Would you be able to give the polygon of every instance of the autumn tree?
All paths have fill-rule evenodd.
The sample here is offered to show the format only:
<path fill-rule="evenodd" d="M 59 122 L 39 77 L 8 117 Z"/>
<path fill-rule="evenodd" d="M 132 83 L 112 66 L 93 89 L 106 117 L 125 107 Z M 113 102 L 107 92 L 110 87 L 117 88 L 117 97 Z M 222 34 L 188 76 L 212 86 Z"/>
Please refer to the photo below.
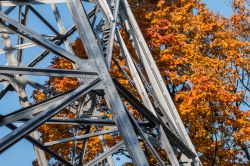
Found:
<path fill-rule="evenodd" d="M 232 17 L 228 18 L 218 15 L 208 9 L 205 4 L 197 0 L 177 0 L 173 1 L 161 0 L 158 1 L 146 0 L 139 1 L 135 0 L 129 0 L 132 7 L 136 18 L 146 39 L 171 95 L 175 102 L 182 119 L 201 159 L 204 165 L 231 165 L 236 164 L 247 165 L 250 159 L 248 150 L 250 138 L 250 105 L 249 97 L 250 91 L 250 77 L 249 72 L 250 68 L 249 13 L 249 0 L 233 0 L 232 5 L 233 13 Z M 59 129 L 52 125 L 43 125 L 40 129 L 44 141 L 55 140 L 72 134 L 72 128 L 76 130 L 73 126 L 69 126 Z M 65 92 L 79 85 L 77 79 L 52 77 L 48 82 L 48 86 L 58 92 Z M 85 161 L 88 161 L 103 150 L 99 138 L 95 137 L 87 142 L 87 153 Z M 110 73 L 116 78 L 134 94 L 139 97 L 136 91 L 126 78 L 122 74 L 113 61 Z M 72 64 L 67 60 L 60 58 L 55 58 L 52 62 L 51 68 L 65 68 L 69 69 L 73 68 Z M 72 45 L 75 54 L 80 57 L 87 58 L 81 42 L 78 38 Z M 69 159 L 71 149 L 73 144 L 71 142 L 62 147 L 54 147 L 56 151 L 60 150 L 64 157 Z M 132 56 L 136 59 L 135 53 L 127 35 L 124 29 L 120 29 L 121 33 Z M 125 60 L 119 57 L 119 49 L 115 45 L 114 54 L 115 60 L 122 66 L 126 66 Z M 122 138 L 114 138 L 109 135 L 104 135 L 110 147 Z M 46 96 L 37 90 L 34 96 L 37 100 L 43 100 Z M 67 109 L 58 116 L 63 116 L 70 117 L 74 116 Z M 101 111 L 103 115 L 108 117 L 113 116 L 108 112 Z M 140 114 L 131 108 L 136 117 L 140 119 Z M 100 100 L 99 106 L 103 108 L 107 105 Z M 86 129 L 83 129 L 79 132 L 85 133 Z M 91 128 L 91 130 L 96 130 L 96 128 Z M 79 144 L 77 146 L 81 147 L 83 145 Z M 91 151 L 94 147 L 95 151 Z"/>
<path fill-rule="evenodd" d="M 244 36 L 249 32 L 246 15 L 242 16 L 237 23 L 238 15 L 244 14 L 240 10 L 246 10 L 242 0 L 240 7 L 233 5 L 237 8 L 232 19 L 237 19 L 233 22 L 227 18 L 219 16 L 208 10 L 204 4 L 197 0 L 175 1 L 166 1 L 162 0 L 157 4 L 158 8 L 154 11 L 148 14 L 147 17 L 151 22 L 146 34 L 150 36 L 149 44 L 155 54 L 154 55 L 162 74 L 165 78 L 166 83 L 175 101 L 184 122 L 203 163 L 209 165 L 230 165 L 234 163 L 249 163 L 249 157 L 247 149 L 249 140 L 249 103 L 246 99 L 249 94 L 248 88 L 249 70 L 249 41 L 244 39 L 242 35 L 239 31 L 244 31 Z"/>

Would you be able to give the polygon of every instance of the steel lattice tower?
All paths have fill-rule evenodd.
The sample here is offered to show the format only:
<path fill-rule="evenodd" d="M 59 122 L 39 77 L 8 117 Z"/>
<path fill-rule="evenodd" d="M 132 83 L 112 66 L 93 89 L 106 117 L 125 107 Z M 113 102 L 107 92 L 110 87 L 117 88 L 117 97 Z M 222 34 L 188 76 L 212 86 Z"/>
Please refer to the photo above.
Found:
<path fill-rule="evenodd" d="M 159 165 L 201 165 L 194 148 L 152 56 L 134 17 L 127 0 L 88 0 L 84 1 L 78 0 L 0 0 L 0 37 L 2 41 L 0 49 L 1 58 L 0 77 L 4 87 L 0 94 L 2 100 L 9 91 L 13 91 L 19 96 L 19 102 L 22 108 L 16 111 L 10 111 L 0 117 L 0 127 L 6 126 L 13 131 L 0 139 L 0 153 L 3 153 L 23 138 L 33 143 L 39 166 L 47 166 L 46 153 L 63 165 L 96 165 L 103 161 L 110 165 L 114 165 L 111 155 L 122 149 L 128 153 L 134 165 L 141 166 L 150 165 L 144 152 L 139 142 L 144 142 L 146 148 L 153 156 Z M 82 146 L 82 153 L 68 161 L 49 148 L 53 145 L 71 141 L 86 143 L 89 138 L 97 136 L 103 139 L 103 134 L 120 134 L 123 139 L 112 147 L 108 147 L 103 143 L 103 153 L 96 157 L 90 162 L 83 164 L 82 160 L 85 146 Z M 36 129 L 44 123 L 62 125 L 75 125 L 79 127 L 95 126 L 112 126 L 110 130 L 103 130 L 84 134 L 45 143 L 41 143 L 40 134 Z M 41 84 L 37 78 L 48 78 L 52 76 L 63 77 L 76 77 L 80 83 L 79 87 L 68 92 L 59 94 Z M 109 72 L 112 60 L 114 61 L 125 77 L 135 88 L 140 97 L 136 97 L 116 80 L 111 77 Z M 65 58 L 73 63 L 74 69 L 52 69 L 38 66 L 45 61 L 48 56 L 57 56 Z M 70 42 L 72 36 L 80 38 L 83 43 L 88 59 L 82 59 L 74 55 Z M 112 115 L 112 119 L 103 119 L 95 108 L 96 99 L 100 96 L 104 98 Z M 41 90 L 50 97 L 39 103 L 31 104 L 27 94 L 27 87 Z M 120 32 L 122 27 L 128 35 L 134 50 L 140 62 L 136 61 L 129 51 Z M 80 114 L 79 118 L 58 118 L 54 116 L 65 107 L 75 114 Z M 118 47 L 121 53 L 120 57 L 126 60 L 126 66 L 120 66 L 113 57 L 113 49 L 115 43 Z M 128 105 L 132 106 L 144 117 L 145 121 L 137 121 L 128 110 Z M 168 157 L 167 161 L 161 158 L 156 148 L 164 149 Z M 45 31 L 41 28 L 31 28 L 34 20 L 50 30 Z M 73 20 L 70 28 L 64 27 L 64 20 Z M 44 17 L 44 12 L 54 13 L 49 17 Z M 68 12 L 71 18 L 64 18 L 65 12 Z M 29 75 L 37 76 L 33 81 Z M 22 124 L 16 127 L 16 122 Z M 87 97 L 89 102 L 84 102 Z M 62 11 L 62 7 L 68 9 Z M 128 73 L 124 68 L 129 69 Z M 152 132 L 156 133 L 153 137 Z M 30 56 L 31 52 L 35 54 Z M 25 51 L 31 49 L 33 51 Z"/>

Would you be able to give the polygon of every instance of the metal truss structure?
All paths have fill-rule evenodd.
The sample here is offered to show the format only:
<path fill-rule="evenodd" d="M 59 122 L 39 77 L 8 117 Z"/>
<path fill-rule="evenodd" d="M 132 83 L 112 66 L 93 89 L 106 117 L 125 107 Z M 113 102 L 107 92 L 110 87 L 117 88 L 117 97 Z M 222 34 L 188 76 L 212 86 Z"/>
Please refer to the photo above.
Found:
<path fill-rule="evenodd" d="M 96 165 L 100 163 L 114 165 L 112 155 L 120 151 L 125 151 L 134 164 L 138 166 L 145 166 L 150 165 L 146 155 L 151 154 L 159 165 L 201 165 L 199 159 L 168 91 L 142 34 L 137 24 L 127 0 L 91 0 L 87 1 L 75 0 L 0 0 L 0 37 L 3 43 L 0 48 L 1 59 L 0 76 L 3 89 L 0 94 L 2 100 L 9 91 L 15 91 L 18 96 L 21 107 L 19 110 L 10 112 L 0 117 L 0 127 L 7 126 L 12 131 L 0 139 L 0 153 L 3 153 L 23 138 L 33 143 L 39 166 L 48 166 L 45 153 L 62 165 Z M 87 132 L 83 135 L 76 134 L 70 137 L 43 143 L 37 130 L 42 124 L 73 125 L 80 128 L 85 128 Z M 43 85 L 40 78 L 48 78 L 53 76 L 60 77 L 76 77 L 80 84 L 77 88 L 64 93 L 57 93 L 52 89 Z M 89 138 L 98 136 L 102 140 L 103 152 L 87 163 L 83 163 L 83 158 L 85 154 L 85 145 Z M 70 161 L 64 158 L 58 153 L 50 149 L 52 146 L 71 141 L 83 144 L 79 154 L 73 147 Z M 116 64 L 121 72 L 128 81 L 137 91 L 140 97 L 134 95 L 109 74 L 112 61 Z M 62 57 L 72 62 L 74 69 L 54 69 L 43 67 L 48 66 L 48 58 L 52 56 Z M 83 43 L 88 59 L 82 59 L 74 55 L 70 42 L 72 36 L 80 38 Z M 46 100 L 33 104 L 29 101 L 27 89 L 41 89 L 48 96 Z M 103 98 L 108 106 L 108 112 L 112 113 L 112 118 L 103 118 L 96 108 L 97 98 Z M 122 135 L 122 140 L 111 147 L 105 144 L 104 134 Z M 124 29 L 130 40 L 137 57 L 132 56 L 119 29 Z M 126 61 L 126 66 L 121 66 L 113 56 L 114 45 L 118 46 L 121 53 L 120 57 Z M 59 118 L 55 116 L 65 108 L 77 115 L 77 118 Z M 89 130 L 90 126 L 110 126 L 110 130 L 101 130 L 93 132 Z M 134 108 L 144 117 L 140 120 L 136 119 L 129 110 L 129 106 Z M 167 155 L 167 159 L 162 158 L 157 149 L 163 149 Z M 63 24 L 66 20 L 72 24 L 67 27 Z M 33 24 L 40 24 L 42 28 L 34 28 Z M 43 13 L 53 13 L 50 17 Z M 65 18 L 66 11 L 70 17 Z M 145 149 L 140 146 L 143 141 Z M 38 55 L 30 55 L 39 51 Z M 44 32 L 44 28 L 49 29 Z M 16 127 L 16 123 L 21 124 Z"/>

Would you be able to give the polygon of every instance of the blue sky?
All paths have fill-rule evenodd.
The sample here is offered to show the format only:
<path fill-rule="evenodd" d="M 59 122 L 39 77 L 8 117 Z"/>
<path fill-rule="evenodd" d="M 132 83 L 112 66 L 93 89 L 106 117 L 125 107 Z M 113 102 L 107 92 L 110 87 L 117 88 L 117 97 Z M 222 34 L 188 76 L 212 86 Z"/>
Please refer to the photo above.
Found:
<path fill-rule="evenodd" d="M 35 158 L 33 150 L 33 146 L 28 142 L 24 140 L 22 140 L 9 149 L 7 151 L 0 155 L 0 166 L 31 166 L 32 162 Z M 230 0 L 202 0 L 210 9 L 223 15 L 228 17 L 231 13 L 230 4 Z M 18 103 L 17 98 L 12 96 L 16 95 L 12 92 L 6 95 L 0 102 L 0 106 L 5 106 L 1 108 L 4 109 L 0 112 L 6 114 L 6 110 L 11 111 L 18 109 L 18 106 L 11 103 Z M 0 129 L 0 137 L 4 136 L 5 134 L 9 132 L 7 129 L 1 128 Z M 39 27 L 35 24 L 33 24 L 31 29 L 47 29 L 44 27 Z M 43 12 L 45 17 L 49 17 L 53 14 L 49 12 Z M 67 20 L 66 25 L 67 30 L 70 27 L 71 21 Z M 44 67 L 49 65 L 47 64 L 41 64 L 40 68 L 41 67 Z M 70 16 L 64 15 L 64 18 L 68 18 Z M 29 51 L 33 53 L 34 49 Z M 17 101 L 12 101 L 15 100 Z"/>
<path fill-rule="evenodd" d="M 222 15 L 227 17 L 231 15 L 232 13 L 230 5 L 231 0 L 200 0 L 205 3 L 206 3 L 207 7 L 212 10 Z"/>

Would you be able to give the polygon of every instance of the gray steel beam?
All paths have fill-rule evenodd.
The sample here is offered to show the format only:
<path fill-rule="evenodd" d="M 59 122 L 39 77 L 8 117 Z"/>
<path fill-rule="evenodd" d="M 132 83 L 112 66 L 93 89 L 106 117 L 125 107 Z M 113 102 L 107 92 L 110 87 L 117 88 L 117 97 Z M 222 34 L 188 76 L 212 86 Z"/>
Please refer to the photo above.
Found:
<path fill-rule="evenodd" d="M 84 139 L 97 136 L 106 134 L 118 132 L 118 130 L 117 129 L 114 129 L 110 130 L 106 130 L 95 132 L 82 135 L 71 137 L 58 140 L 44 143 L 45 146 L 51 146 L 57 144 L 68 142 L 77 140 Z"/>
<path fill-rule="evenodd" d="M 57 23 L 58 23 L 60 32 L 63 34 L 64 34 L 59 40 L 55 41 L 56 46 L 57 45 L 62 45 L 60 44 L 65 43 L 65 46 L 67 50 L 71 53 L 72 53 L 69 43 L 68 41 L 67 43 L 68 38 L 76 31 L 76 26 L 71 27 L 70 29 L 66 31 L 63 27 L 62 23 L 60 19 L 60 15 L 59 12 L 53 4 L 52 2 L 52 9 L 55 15 Z M 35 65 L 45 58 L 50 52 L 47 50 L 46 50 L 43 52 L 34 59 L 28 64 L 28 67 L 31 67 Z M 91 19 L 89 18 L 93 17 L 93 13 L 95 13 L 95 8 L 88 13 L 88 18 Z M 84 67 L 84 64 L 83 65 Z"/>
<path fill-rule="evenodd" d="M 0 13 L 0 26 L 1 24 L 3 28 L 9 30 L 9 31 L 17 34 L 17 35 L 28 39 L 40 46 L 43 47 L 48 50 L 57 55 L 67 59 L 75 63 L 81 64 L 82 61 L 83 60 L 76 56 L 75 56 L 59 46 L 52 42 L 48 39 L 43 37 L 37 33 L 23 25 L 18 22 L 2 12 L 1 10 Z"/>
<path fill-rule="evenodd" d="M 17 6 L 32 5 L 40 5 L 45 4 L 60 3 L 64 3 L 68 1 L 66 0 L 1 0 L 0 2 L 0 6 L 12 6 L 10 7 L 15 6 L 13 7 Z M 92 3 L 95 3 L 95 0 L 81 0 L 84 1 Z"/>
<path fill-rule="evenodd" d="M 12 7 L 9 7 L 3 12 L 8 15 L 9 14 L 17 7 L 15 6 L 10 6 Z M 0 6 L 1 6 L 1 5 L 0 4 Z"/>
<path fill-rule="evenodd" d="M 156 96 L 159 102 L 162 106 L 164 108 L 165 112 L 176 127 L 182 137 L 183 142 L 185 142 L 195 154 L 195 149 L 189 137 L 180 117 L 176 108 L 169 93 L 157 67 L 155 62 L 150 51 L 144 38 L 134 17 L 128 2 L 127 0 L 121 0 L 123 4 L 123 9 L 125 12 L 127 16 L 135 37 L 137 41 L 135 41 L 138 45 L 139 49 L 138 51 L 142 53 L 141 58 L 143 62 L 144 67 L 146 67 L 145 71 L 147 72 L 148 76 Z"/>
<path fill-rule="evenodd" d="M 132 80 L 128 74 L 119 63 L 114 57 L 112 59 L 115 64 L 122 73 L 123 75 L 129 82 L 134 88 L 136 88 L 135 84 Z"/>
<path fill-rule="evenodd" d="M 6 85 L 3 91 L 5 90 L 6 92 L 10 90 L 12 90 L 14 89 L 12 88 L 12 89 L 10 88 L 16 86 L 15 84 L 17 83 L 21 83 L 26 86 L 26 85 L 30 85 L 32 87 L 36 89 L 43 90 L 43 92 L 47 93 L 47 92 L 51 93 L 51 95 L 53 94 L 54 95 L 59 93 L 53 90 L 54 89 L 49 89 L 49 87 L 47 87 L 31 80 L 27 80 L 29 79 L 23 77 L 22 75 L 22 77 L 18 77 L 18 79 L 13 75 L 9 75 L 1 74 L 0 77 L 1 80 L 6 82 L 7 83 L 9 84 L 7 85 Z M 2 98 L 1 95 L 3 94 L 0 94 L 0 99 Z M 10 87 L 8 90 L 7 88 L 10 86 Z M 17 88 L 14 88 L 15 89 Z"/>
<path fill-rule="evenodd" d="M 23 1 L 19 0 L 1 0 L 0 2 L 0 6 L 17 6 L 32 5 L 44 4 L 57 3 L 64 3 L 67 1 L 65 0 L 30 0 L 26 1 L 22 0 Z"/>
<path fill-rule="evenodd" d="M 108 69 L 110 68 L 113 52 L 114 41 L 116 24 L 120 4 L 120 0 L 113 1 L 108 4 L 109 3 L 105 0 L 97 0 L 97 2 L 102 10 L 103 13 L 107 20 L 105 20 L 105 29 L 107 25 L 108 31 L 107 29 L 105 33 L 101 33 L 106 37 L 103 37 L 104 40 L 102 42 L 103 49 L 106 63 L 108 67 Z M 113 10 L 111 9 L 114 8 Z"/>
<path fill-rule="evenodd" d="M 152 113 L 156 115 L 156 113 L 145 88 L 138 72 L 130 54 L 120 33 L 119 29 L 116 29 L 116 35 L 119 45 L 120 48 L 126 61 L 129 68 L 130 72 L 135 84 L 136 88 L 138 91 L 141 97 L 144 104 Z"/>
<path fill-rule="evenodd" d="M 154 94 L 164 113 L 168 120 L 170 120 L 178 132 L 178 134 L 182 136 L 181 137 L 182 141 L 195 153 L 196 153 L 195 149 L 185 128 L 169 93 L 157 67 L 145 40 L 141 32 L 132 12 L 128 2 L 126 1 L 128 0 L 121 0 L 123 4 L 123 10 L 126 14 L 127 19 L 129 20 L 130 28 L 131 28 L 130 33 L 133 35 L 135 44 L 136 44 L 137 50 L 139 54 L 145 68 L 145 70 L 151 83 Z M 199 159 L 196 154 L 197 158 L 193 159 L 196 163 L 202 165 L 199 160 Z"/>
<path fill-rule="evenodd" d="M 49 89 L 49 87 L 47 87 L 44 85 L 42 85 L 38 83 L 33 81 L 34 80 L 29 80 L 26 78 L 24 78 L 22 77 L 23 80 L 22 81 L 27 85 L 29 85 L 34 88 L 39 90 L 43 90 L 43 92 L 49 92 L 53 94 L 57 94 L 58 93 L 54 90 L 53 89 Z"/>
<path fill-rule="evenodd" d="M 50 68 L 52 69 L 42 68 L 25 67 L 9 66 L 0 66 L 0 74 L 6 74 L 15 75 L 17 74 L 28 75 L 47 76 L 52 77 L 50 76 L 65 77 L 80 77 L 93 78 L 93 76 L 98 76 L 98 74 L 94 69 L 90 67 L 89 62 L 85 63 L 85 62 L 82 64 L 86 64 L 86 71 L 82 70 L 72 70 L 60 69 Z"/>
<path fill-rule="evenodd" d="M 4 86 L 4 88 L 0 93 L 0 101 L 4 95 L 13 88 L 12 87 L 9 83 L 5 88 Z"/>
<path fill-rule="evenodd" d="M 161 125 L 163 128 L 168 138 L 172 145 L 173 145 L 180 149 L 184 154 L 190 158 L 194 158 L 198 156 L 197 155 L 179 139 L 167 125 L 159 118 L 158 118 L 149 110 L 132 94 L 117 81 L 118 80 L 113 79 L 113 80 L 120 95 L 126 100 L 146 118 L 151 122 L 157 125 Z"/>
<path fill-rule="evenodd" d="M 25 87 L 20 79 L 22 77 L 18 76 L 14 76 L 15 80 L 12 80 L 11 83 L 16 92 L 19 97 L 20 106 L 25 107 L 30 105 L 27 95 L 25 91 Z M 39 149 L 35 147 L 34 149 L 36 154 L 37 159 L 39 166 L 47 166 L 47 163 L 45 153 Z M 6 52 L 6 58 L 9 65 L 18 65 L 18 62 L 14 55 L 13 51 L 9 50 L 10 51 Z M 2 34 L 4 48 L 11 48 L 12 44 L 12 42 L 8 34 Z M 37 139 L 39 138 L 37 130 L 30 134 L 33 138 Z"/>
<path fill-rule="evenodd" d="M 62 98 L 70 92 L 65 92 L 67 93 L 60 94 L 51 98 L 45 100 L 35 104 L 21 109 L 14 112 L 13 112 L 1 117 L 0 120 L 0 127 L 7 124 L 12 123 L 14 122 L 38 113 L 43 111 L 47 109 L 53 105 L 57 103 L 55 102 L 62 100 Z"/>
<path fill-rule="evenodd" d="M 55 17 L 55 19 L 57 23 L 59 30 L 60 33 L 62 34 L 66 34 L 66 30 L 63 24 L 61 16 L 58 8 L 56 4 L 51 4 L 51 6 L 53 13 Z M 64 43 L 66 50 L 70 52 L 71 53 L 73 53 L 73 50 L 72 49 L 68 38 L 67 37 L 64 41 Z"/>
<path fill-rule="evenodd" d="M 57 39 L 55 42 L 55 44 L 59 46 L 71 36 L 76 30 L 76 26 L 72 26 L 69 30 L 65 31 L 65 33 L 62 33 L 65 35 L 61 35 L 61 36 L 58 41 Z M 33 59 L 28 65 L 28 67 L 32 67 L 36 65 L 46 57 L 50 52 L 47 50 L 46 50 L 40 54 Z M 90 11 L 88 15 L 89 18 L 92 17 L 92 11 Z M 85 66 L 84 64 L 82 65 Z M 83 63 L 85 62 L 81 62 Z M 53 39 L 52 40 L 53 42 Z"/>
<path fill-rule="evenodd" d="M 28 21 L 29 11 L 30 11 L 27 5 L 25 8 L 24 14 L 22 11 L 22 6 L 20 6 L 19 9 L 19 13 L 18 20 L 21 24 L 26 25 L 27 25 Z M 19 65 L 22 61 L 23 57 L 23 50 L 17 50 L 17 59 Z M 24 38 L 20 37 L 18 37 L 17 44 L 23 44 L 24 42 Z"/>
<path fill-rule="evenodd" d="M 56 153 L 47 147 L 43 145 L 40 141 L 38 141 L 32 137 L 28 135 L 26 135 L 25 138 L 27 140 L 33 144 L 33 145 L 47 153 L 56 159 L 63 164 L 67 166 L 74 166 L 66 160 L 64 159 Z M 14 130 L 18 128 L 17 126 L 16 128 L 16 126 L 12 124 L 8 124 L 6 127 L 10 128 L 8 129 Z"/>
<path fill-rule="evenodd" d="M 131 56 L 132 62 L 127 62 L 128 66 L 131 64 L 135 66 L 136 70 L 130 69 L 131 75 L 134 77 L 132 78 L 136 77 L 136 81 L 138 85 L 137 84 L 138 89 L 140 88 L 141 90 L 138 90 L 139 92 L 142 96 L 144 95 L 142 98 L 143 102 L 145 103 L 145 101 L 149 103 L 150 108 L 152 108 L 152 105 L 148 99 L 147 95 L 151 95 L 150 96 L 154 102 L 153 103 L 155 107 L 156 108 L 160 109 L 161 112 L 159 118 L 161 118 L 165 123 L 169 125 L 172 130 L 174 131 L 177 136 L 179 136 L 178 131 L 175 131 L 174 125 L 173 123 L 175 122 L 170 121 L 170 120 L 164 113 L 164 107 L 162 110 L 162 107 L 159 107 L 159 103 L 157 101 L 157 97 L 154 96 L 155 95 L 157 96 L 158 93 L 154 93 L 154 92 L 145 78 L 145 76 L 143 75 L 141 70 Z M 125 45 L 120 42 L 123 41 L 123 40 L 119 34 L 119 31 L 117 31 L 118 35 L 117 36 L 120 46 Z M 125 23 L 127 22 L 126 18 L 123 18 L 128 32 L 131 32 L 131 28 Z M 130 37 L 133 43 L 132 43 L 135 48 L 137 49 L 134 38 L 135 37 L 131 35 Z M 126 48 L 126 46 L 124 46 L 122 50 L 123 54 L 125 55 L 127 54 L 129 59 L 129 53 L 126 53 L 124 48 Z M 140 55 L 140 50 L 134 50 L 138 52 L 136 53 Z M 146 92 L 147 94 L 145 95 L 145 90 L 142 89 L 146 89 L 147 90 Z M 149 69 L 147 67 L 146 71 L 151 69 Z M 147 104 L 145 104 L 145 105 L 149 108 Z M 122 12 L 122 16 L 124 15 Z M 141 55 L 141 56 L 145 56 L 143 55 Z M 153 111 L 150 109 L 149 109 L 149 110 Z M 126 57 L 125 59 L 127 59 Z"/>
<path fill-rule="evenodd" d="M 111 112 L 113 113 L 113 117 L 120 131 L 124 141 L 124 143 L 132 159 L 134 164 L 138 166 L 147 166 L 149 165 L 145 155 L 140 145 L 134 129 L 124 108 L 122 102 L 114 85 L 111 78 L 103 57 L 102 52 L 99 47 L 96 41 L 96 38 L 94 34 L 91 26 L 88 19 L 85 11 L 82 5 L 80 0 L 69 0 L 68 4 L 78 30 L 79 35 L 84 44 L 88 56 L 96 61 L 96 67 L 99 72 L 100 76 L 103 81 L 105 96 L 106 100 L 111 107 Z"/>
<path fill-rule="evenodd" d="M 129 116 L 131 120 L 135 127 L 136 129 L 137 127 L 137 131 L 143 140 L 145 144 L 145 145 L 150 151 L 155 158 L 161 166 L 164 166 L 165 164 L 165 163 L 161 158 L 158 153 L 149 140 L 147 136 L 140 127 L 137 123 L 135 119 L 131 113 L 128 109 L 126 109 Z"/>
<path fill-rule="evenodd" d="M 91 91 L 91 90 L 101 82 L 102 81 L 98 78 L 92 82 L 87 83 L 83 85 L 64 96 L 59 105 L 54 105 L 45 110 L 34 117 L 7 135 L 0 139 L 0 153 L 4 152 L 6 150 L 12 146 L 14 144 L 21 139 L 27 134 L 28 134 L 34 130 L 39 126 L 59 112 L 65 107 L 75 100 Z"/>
<path fill-rule="evenodd" d="M 31 43 L 24 43 L 26 44 L 21 44 L 14 46 L 10 47 L 12 48 L 5 49 L 7 48 L 0 49 L 0 54 L 3 54 L 11 50 L 11 51 L 20 50 L 27 48 L 29 48 L 35 46 L 35 44 Z"/>
<path fill-rule="evenodd" d="M 72 125 L 77 125 L 82 126 L 91 125 L 108 126 L 115 126 L 116 124 L 114 120 L 108 119 L 100 119 L 82 118 L 71 118 L 73 119 L 65 118 L 51 118 L 44 123 L 49 124 L 55 124 Z M 150 123 L 141 121 L 137 121 L 137 123 L 141 126 L 149 127 L 153 127 L 154 126 Z M 31 119 L 32 118 L 22 118 L 22 119 L 15 121 L 18 122 L 22 122 L 22 123 L 27 121 Z"/>
<path fill-rule="evenodd" d="M 57 36 L 61 36 L 61 34 L 47 21 L 34 7 L 30 6 L 27 7 L 42 21 L 52 32 L 54 32 Z"/>
<path fill-rule="evenodd" d="M 124 42 L 118 29 L 116 29 L 117 38 L 124 57 L 125 58 L 127 63 L 130 70 L 131 76 L 132 76 L 136 86 L 136 88 L 138 91 L 141 97 L 144 104 L 153 114 L 157 116 L 156 112 L 152 104 L 147 92 L 145 88 L 139 72 L 138 72 L 135 64 Z M 160 125 L 160 131 L 161 135 L 160 135 L 163 148 L 166 152 L 169 159 L 172 164 L 178 166 L 179 164 L 179 163 L 174 152 L 172 147 L 164 131 Z M 151 151 L 155 151 L 152 149 L 151 147 Z"/>
<path fill-rule="evenodd" d="M 36 65 L 46 57 L 50 52 L 47 50 L 44 51 L 33 59 L 27 66 L 30 67 L 32 67 Z M 76 26 L 72 26 L 65 34 L 63 37 L 56 41 L 55 42 L 56 45 L 61 46 L 59 45 L 63 44 L 64 40 L 65 40 L 69 37 L 74 34 L 76 30 Z"/>
<path fill-rule="evenodd" d="M 118 143 L 112 147 L 108 150 L 101 154 L 97 157 L 89 162 L 83 165 L 86 166 L 93 166 L 98 165 L 98 163 L 102 161 L 107 158 L 107 157 L 111 155 L 120 149 L 124 146 L 123 143 L 123 141 L 122 141 Z"/>
<path fill-rule="evenodd" d="M 163 126 L 161 125 L 159 126 L 160 142 L 161 142 L 164 149 L 167 154 L 167 156 L 171 164 L 174 165 L 179 166 L 179 162 L 172 146 L 170 142 L 168 137 L 166 136 L 168 135 L 163 128 Z"/>
<path fill-rule="evenodd" d="M 111 65 L 111 62 L 113 54 L 114 41 L 115 37 L 116 22 L 117 22 L 118 13 L 120 5 L 120 0 L 116 0 L 115 3 L 113 15 L 113 20 L 110 20 L 110 34 L 109 41 L 107 47 L 106 63 L 108 66 L 109 69 Z M 113 5 L 112 3 L 111 5 Z"/>
<path fill-rule="evenodd" d="M 120 96 L 127 100 L 132 106 L 140 112 L 143 116 L 144 117 L 150 122 L 155 125 L 159 125 L 160 123 L 159 119 L 146 107 L 134 96 L 124 87 L 114 78 L 113 77 L 113 81 L 117 89 Z"/>
<path fill-rule="evenodd" d="M 105 151 L 109 150 L 109 145 L 108 147 L 107 142 L 104 136 L 105 135 L 99 135 L 99 139 L 102 146 L 103 152 L 107 152 Z M 107 160 L 107 164 L 110 166 L 114 166 L 114 162 L 112 158 L 112 156 L 109 156 L 105 159 Z M 95 116 L 101 116 L 101 113 L 98 111 L 96 110 L 98 109 L 94 109 L 92 115 Z M 96 130 L 98 131 L 103 129 L 100 128 L 100 126 L 96 126 Z M 109 127 L 111 128 L 110 130 L 114 129 L 113 127 Z"/>
<path fill-rule="evenodd" d="M 146 73 L 151 84 L 152 90 L 158 102 L 158 103 L 165 112 L 165 113 L 172 122 L 174 122 L 173 124 L 175 128 L 178 132 L 179 134 L 179 130 L 177 126 L 170 110 L 165 110 L 168 109 L 168 105 L 166 103 L 165 98 L 166 94 L 161 93 L 163 92 L 165 93 L 166 86 L 164 89 L 165 83 L 164 86 L 161 86 L 163 80 L 161 76 L 159 76 L 159 71 L 157 67 L 149 49 L 138 26 L 128 3 L 127 0 L 122 0 L 123 4 L 123 7 L 120 12 L 123 13 L 124 21 L 126 21 L 127 30 L 129 34 L 130 34 L 134 44 L 134 46 L 140 59 L 141 60 Z M 165 106 L 166 108 L 163 107 Z"/>

